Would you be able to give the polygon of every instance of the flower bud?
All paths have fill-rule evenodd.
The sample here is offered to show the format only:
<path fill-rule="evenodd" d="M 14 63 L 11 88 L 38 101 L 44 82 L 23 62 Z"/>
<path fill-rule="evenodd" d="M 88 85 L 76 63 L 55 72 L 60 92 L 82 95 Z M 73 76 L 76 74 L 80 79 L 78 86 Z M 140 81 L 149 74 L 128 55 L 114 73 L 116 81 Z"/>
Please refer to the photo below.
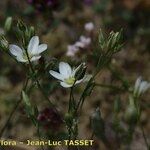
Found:
<path fill-rule="evenodd" d="M 129 104 L 127 109 L 126 110 L 125 114 L 125 118 L 127 121 L 128 122 L 132 124 L 136 123 L 138 119 L 138 111 L 134 102 L 134 99 L 131 97 L 129 97 Z"/>
<path fill-rule="evenodd" d="M 12 24 L 12 17 L 8 17 L 5 22 L 4 28 L 7 33 L 10 29 Z"/>
<path fill-rule="evenodd" d="M 108 37 L 109 38 L 105 38 L 105 37 L 102 32 L 101 29 L 99 35 L 99 40 L 100 46 L 103 52 L 104 51 L 108 51 L 112 52 L 112 54 L 117 52 L 121 49 L 122 45 L 121 41 L 122 39 L 122 30 L 121 30 L 118 32 L 111 31 Z"/>
<path fill-rule="evenodd" d="M 28 96 L 23 90 L 22 92 L 22 96 L 23 100 L 27 106 L 31 107 L 31 104 Z"/>
<path fill-rule="evenodd" d="M 77 80 L 79 80 L 83 79 L 83 78 L 85 75 L 87 67 L 86 67 L 85 63 L 82 63 L 77 69 L 75 76 L 76 81 Z"/>
<path fill-rule="evenodd" d="M 30 37 L 33 37 L 35 34 L 35 29 L 32 25 L 29 29 Z"/>
<path fill-rule="evenodd" d="M 21 32 L 22 31 L 25 32 L 27 28 L 25 24 L 20 20 L 19 22 L 18 20 L 17 26 Z"/>
<path fill-rule="evenodd" d="M 0 37 L 0 47 L 5 50 L 9 49 L 8 48 L 8 42 L 3 35 L 1 36 Z"/>

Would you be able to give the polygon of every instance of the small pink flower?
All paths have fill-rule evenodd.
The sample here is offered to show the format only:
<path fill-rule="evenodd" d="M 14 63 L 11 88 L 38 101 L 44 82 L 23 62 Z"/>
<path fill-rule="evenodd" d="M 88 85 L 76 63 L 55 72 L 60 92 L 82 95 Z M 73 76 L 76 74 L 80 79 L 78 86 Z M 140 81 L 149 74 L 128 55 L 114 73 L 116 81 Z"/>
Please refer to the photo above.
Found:
<path fill-rule="evenodd" d="M 91 22 L 87 22 L 89 23 L 86 23 L 84 27 L 86 31 L 90 32 L 94 30 L 94 24 Z"/>
<path fill-rule="evenodd" d="M 76 46 L 80 48 L 87 48 L 91 43 L 91 38 L 89 37 L 81 36 L 79 41 L 76 42 L 75 45 Z"/>
<path fill-rule="evenodd" d="M 73 45 L 68 45 L 67 51 L 66 55 L 69 56 L 74 56 L 77 51 L 78 53 L 78 49 L 79 50 L 77 46 Z"/>

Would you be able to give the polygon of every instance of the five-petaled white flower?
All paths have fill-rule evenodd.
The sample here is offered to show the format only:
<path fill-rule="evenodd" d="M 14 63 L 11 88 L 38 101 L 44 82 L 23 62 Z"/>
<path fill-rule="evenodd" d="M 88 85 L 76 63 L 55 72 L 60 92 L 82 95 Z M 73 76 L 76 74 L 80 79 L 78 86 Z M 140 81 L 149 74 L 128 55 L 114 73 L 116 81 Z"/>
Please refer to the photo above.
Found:
<path fill-rule="evenodd" d="M 147 90 L 148 90 L 149 87 L 150 89 L 150 83 L 146 81 L 142 81 L 142 77 L 138 77 L 135 83 L 134 90 L 134 95 L 140 96 L 142 94 Z"/>
<path fill-rule="evenodd" d="M 31 62 L 34 61 L 38 60 L 42 57 L 41 56 L 40 54 L 47 49 L 47 44 L 40 44 L 39 46 L 39 37 L 37 36 L 33 36 L 29 42 L 27 49 L 28 56 L 27 57 L 25 50 L 16 45 L 11 44 L 10 46 L 9 44 L 9 49 L 12 55 L 14 55 L 19 62 L 28 62 L 28 58 L 29 56 L 29 58 Z"/>
<path fill-rule="evenodd" d="M 81 79 L 76 81 L 75 74 L 76 76 L 76 73 L 79 69 L 81 65 L 80 64 L 77 68 L 73 69 L 71 67 L 68 63 L 62 62 L 60 62 L 59 65 L 59 73 L 52 70 L 49 71 L 50 74 L 54 77 L 60 81 L 61 86 L 65 87 L 66 88 L 72 87 L 72 86 L 82 82 L 85 82 L 91 78 L 87 75 L 86 75 Z"/>

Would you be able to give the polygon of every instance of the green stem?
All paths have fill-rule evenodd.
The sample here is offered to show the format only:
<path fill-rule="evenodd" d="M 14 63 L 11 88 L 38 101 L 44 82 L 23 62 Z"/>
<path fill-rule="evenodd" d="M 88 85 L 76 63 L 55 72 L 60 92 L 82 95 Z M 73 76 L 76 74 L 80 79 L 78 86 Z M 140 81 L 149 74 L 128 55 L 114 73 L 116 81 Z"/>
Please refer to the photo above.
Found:
<path fill-rule="evenodd" d="M 68 113 L 71 112 L 72 108 L 73 105 L 73 110 L 76 106 L 74 105 L 76 105 L 74 100 L 73 93 L 73 87 L 72 85 L 70 93 L 69 102 Z"/>
<path fill-rule="evenodd" d="M 113 85 L 103 84 L 101 84 L 97 83 L 99 84 L 95 83 L 95 86 L 97 86 L 105 88 L 109 88 L 113 90 L 124 91 L 124 89 L 119 87 L 117 87 Z"/>
<path fill-rule="evenodd" d="M 7 127 L 11 119 L 16 111 L 22 100 L 21 98 L 16 104 L 9 116 L 3 127 L 0 132 L 0 139 L 3 135 L 3 134 Z"/>
<path fill-rule="evenodd" d="M 96 74 L 90 80 L 87 84 L 82 94 L 80 97 L 79 101 L 78 102 L 76 107 L 76 113 L 78 111 L 79 107 L 81 107 L 82 108 L 82 106 L 86 97 L 84 96 L 85 95 L 85 93 L 89 86 L 89 84 L 92 83 L 92 81 L 94 80 L 94 78 L 96 76 Z M 81 105 L 81 106 L 80 106 Z"/>
<path fill-rule="evenodd" d="M 36 84 L 37 82 L 37 85 L 41 92 L 45 98 L 50 104 L 52 106 L 54 106 L 54 104 L 50 101 L 45 92 L 40 84 L 40 83 L 36 76 L 35 77 L 35 79 L 34 77 Z M 27 50 L 25 50 L 28 60 L 30 68 L 33 74 L 35 75 L 35 73 L 34 69 L 30 60 Z"/>
<path fill-rule="evenodd" d="M 147 150 L 150 150 L 150 146 L 148 142 L 147 138 L 145 134 L 144 129 L 142 125 L 140 125 L 142 132 L 143 137 L 147 148 Z"/>

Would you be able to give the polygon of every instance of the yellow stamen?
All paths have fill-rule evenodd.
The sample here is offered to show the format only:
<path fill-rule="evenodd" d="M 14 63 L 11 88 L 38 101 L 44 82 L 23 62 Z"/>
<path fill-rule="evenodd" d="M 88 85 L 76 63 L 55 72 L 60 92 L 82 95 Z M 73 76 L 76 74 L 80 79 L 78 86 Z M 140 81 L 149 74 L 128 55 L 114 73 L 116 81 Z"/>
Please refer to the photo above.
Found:
<path fill-rule="evenodd" d="M 75 78 L 74 77 L 70 77 L 64 80 L 65 82 L 66 83 L 70 85 L 73 85 L 75 81 Z"/>

